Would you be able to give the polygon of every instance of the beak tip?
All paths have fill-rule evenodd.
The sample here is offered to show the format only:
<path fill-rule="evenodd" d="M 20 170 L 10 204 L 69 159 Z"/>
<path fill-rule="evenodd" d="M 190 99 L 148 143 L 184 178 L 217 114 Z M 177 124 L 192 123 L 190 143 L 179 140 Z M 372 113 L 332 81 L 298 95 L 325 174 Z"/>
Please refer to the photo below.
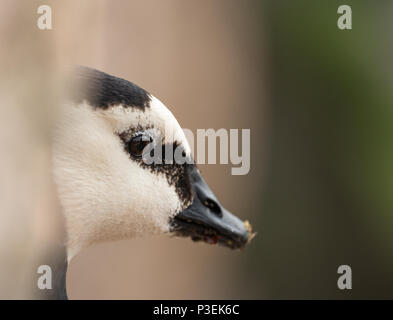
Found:
<path fill-rule="evenodd" d="M 255 232 L 253 232 L 252 227 L 248 220 L 246 220 L 243 222 L 245 230 L 245 235 L 244 239 L 246 240 L 245 243 L 245 245 L 250 243 L 254 237 L 255 237 L 257 233 Z"/>

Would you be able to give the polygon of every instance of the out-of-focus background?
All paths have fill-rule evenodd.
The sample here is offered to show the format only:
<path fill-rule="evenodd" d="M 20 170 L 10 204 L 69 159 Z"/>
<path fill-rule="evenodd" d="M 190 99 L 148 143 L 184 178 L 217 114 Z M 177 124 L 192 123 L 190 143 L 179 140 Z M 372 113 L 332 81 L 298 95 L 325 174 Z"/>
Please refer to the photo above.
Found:
<path fill-rule="evenodd" d="M 184 128 L 251 129 L 251 170 L 247 176 L 231 176 L 231 165 L 201 165 L 202 173 L 224 205 L 243 219 L 249 218 L 258 234 L 247 250 L 235 251 L 181 239 L 161 237 L 129 240 L 98 245 L 83 251 L 70 262 L 67 281 L 70 299 L 167 299 L 364 298 L 393 298 L 393 129 L 392 64 L 390 60 L 393 44 L 391 39 L 393 3 L 389 1 L 289 1 L 229 0 L 193 1 L 189 0 L 99 1 L 45 1 L 52 9 L 53 29 L 44 31 L 37 29 L 37 9 L 43 2 L 0 0 L 0 298 L 30 298 L 28 288 L 36 276 L 36 265 L 43 253 L 43 244 L 57 235 L 60 211 L 50 176 L 50 130 L 55 118 L 61 90 L 61 76 L 67 67 L 74 64 L 90 66 L 134 82 L 161 99 L 171 110 Z M 353 274 L 353 290 L 341 291 L 337 289 L 337 267 L 344 264 L 351 265 Z M 337 7 L 343 4 L 352 5 L 353 29 L 344 31 L 337 29 Z"/>

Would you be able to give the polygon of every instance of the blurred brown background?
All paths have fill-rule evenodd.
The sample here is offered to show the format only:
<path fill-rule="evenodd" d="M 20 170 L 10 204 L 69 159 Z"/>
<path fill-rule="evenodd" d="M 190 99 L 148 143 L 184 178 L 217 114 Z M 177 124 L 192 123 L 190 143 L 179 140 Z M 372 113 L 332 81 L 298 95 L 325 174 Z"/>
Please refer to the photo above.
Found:
<path fill-rule="evenodd" d="M 258 235 L 248 249 L 239 252 L 192 242 L 184 239 L 150 238 L 103 244 L 85 250 L 70 263 L 67 282 L 69 297 L 73 299 L 143 299 L 332 298 L 392 298 L 393 281 L 392 190 L 393 183 L 391 64 L 388 58 L 393 48 L 390 38 L 392 5 L 388 2 L 347 1 L 354 11 L 353 31 L 339 31 L 336 25 L 340 1 L 318 2 L 312 1 L 158 0 L 136 1 L 45 1 L 52 7 L 53 30 L 41 31 L 36 27 L 38 2 L 1 0 L 0 5 L 0 112 L 0 174 L 1 254 L 0 283 L 0 298 L 28 297 L 23 288 L 34 275 L 34 264 L 43 243 L 55 233 L 53 212 L 59 212 L 50 179 L 50 128 L 55 116 L 62 71 L 69 65 L 78 64 L 93 67 L 134 82 L 161 99 L 172 111 L 184 128 L 251 128 L 251 170 L 247 176 L 231 176 L 230 165 L 201 165 L 204 176 L 223 204 L 240 217 L 251 221 Z M 337 267 L 348 263 L 353 269 L 353 291 L 340 292 L 337 288 Z"/>

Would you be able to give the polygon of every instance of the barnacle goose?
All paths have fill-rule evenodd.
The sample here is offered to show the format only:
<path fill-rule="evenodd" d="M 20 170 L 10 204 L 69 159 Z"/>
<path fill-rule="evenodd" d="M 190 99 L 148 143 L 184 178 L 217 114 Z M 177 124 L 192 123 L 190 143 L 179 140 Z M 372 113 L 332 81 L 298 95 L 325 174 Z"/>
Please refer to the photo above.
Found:
<path fill-rule="evenodd" d="M 53 175 L 65 222 L 65 237 L 63 250 L 54 269 L 54 285 L 53 292 L 48 298 L 67 299 L 65 276 L 68 262 L 82 249 L 95 243 L 106 241 L 132 238 L 142 234 L 160 234 L 165 233 L 190 237 L 195 241 L 216 242 L 231 248 L 242 248 L 251 238 L 250 228 L 221 205 L 202 177 L 192 159 L 189 145 L 181 128 L 174 116 L 159 100 L 143 89 L 130 82 L 90 68 L 78 66 L 73 71 L 66 100 L 60 109 L 53 137 Z M 162 143 L 161 163 L 145 163 L 143 156 L 148 146 L 157 144 Z M 179 149 L 187 161 L 183 164 L 167 160 L 168 149 L 170 153 Z"/>

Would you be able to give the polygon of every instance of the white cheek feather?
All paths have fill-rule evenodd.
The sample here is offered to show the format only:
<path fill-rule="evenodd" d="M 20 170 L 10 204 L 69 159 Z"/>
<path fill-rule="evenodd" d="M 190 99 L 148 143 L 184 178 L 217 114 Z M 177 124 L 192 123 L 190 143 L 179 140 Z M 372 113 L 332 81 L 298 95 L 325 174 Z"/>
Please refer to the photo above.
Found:
<path fill-rule="evenodd" d="M 62 109 L 54 135 L 53 154 L 54 177 L 65 216 L 68 238 L 68 255 L 69 259 L 85 246 L 99 241 L 123 239 L 146 233 L 153 234 L 169 231 L 169 218 L 180 210 L 181 203 L 174 187 L 169 185 L 165 175 L 155 173 L 141 167 L 127 155 L 121 141 L 114 132 L 119 132 L 133 126 L 153 126 L 165 127 L 165 122 L 169 120 L 175 129 L 175 139 L 182 142 L 189 152 L 189 147 L 182 131 L 175 118 L 155 97 L 150 108 L 146 108 L 144 112 L 135 108 L 113 107 L 107 110 L 95 110 L 86 103 L 78 105 L 65 105 Z"/>

